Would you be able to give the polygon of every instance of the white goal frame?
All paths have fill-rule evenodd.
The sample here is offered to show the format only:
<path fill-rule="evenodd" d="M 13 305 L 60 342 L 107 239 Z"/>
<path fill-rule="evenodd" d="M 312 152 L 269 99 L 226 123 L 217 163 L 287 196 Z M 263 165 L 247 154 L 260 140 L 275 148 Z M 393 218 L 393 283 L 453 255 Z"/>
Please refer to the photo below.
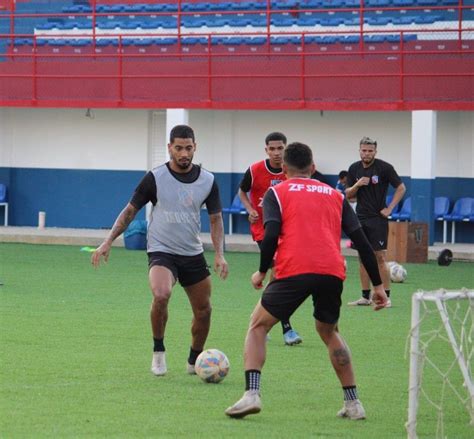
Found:
<path fill-rule="evenodd" d="M 474 290 L 464 289 L 460 291 L 451 291 L 441 290 L 428 292 L 420 291 L 413 294 L 412 299 L 411 329 L 410 332 L 410 361 L 409 384 L 408 419 L 406 426 L 408 437 L 410 439 L 416 439 L 417 414 L 421 382 L 422 364 L 422 359 L 423 353 L 420 349 L 420 306 L 422 301 L 427 301 L 434 302 L 438 311 L 448 339 L 452 348 L 464 381 L 464 385 L 467 391 L 470 419 L 471 425 L 474 425 L 474 385 L 469 363 L 469 358 L 466 358 L 461 346 L 458 345 L 447 311 L 446 302 L 451 300 L 464 299 L 469 301 L 471 312 L 474 312 Z M 467 336 L 471 341 L 474 334 L 468 334 Z"/>

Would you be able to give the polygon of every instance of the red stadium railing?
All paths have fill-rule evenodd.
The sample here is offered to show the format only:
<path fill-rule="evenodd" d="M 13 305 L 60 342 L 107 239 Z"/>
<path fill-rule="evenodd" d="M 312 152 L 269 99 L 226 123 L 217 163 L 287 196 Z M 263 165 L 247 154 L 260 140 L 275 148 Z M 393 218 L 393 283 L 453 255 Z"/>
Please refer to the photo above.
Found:
<path fill-rule="evenodd" d="M 153 108 L 174 107 L 199 108 L 255 109 L 411 110 L 416 109 L 474 110 L 474 29 L 463 17 L 463 11 L 473 9 L 460 1 L 456 7 L 434 6 L 421 8 L 434 11 L 455 10 L 458 18 L 457 24 L 433 29 L 403 27 L 371 30 L 365 25 L 364 16 L 375 11 L 396 11 L 401 8 L 375 8 L 365 7 L 328 9 L 271 9 L 267 0 L 265 10 L 258 10 L 259 14 L 266 14 L 267 25 L 259 32 L 195 32 L 181 26 L 181 20 L 197 13 L 183 10 L 181 1 L 177 1 L 177 12 L 154 12 L 155 16 L 174 16 L 178 23 L 175 29 L 160 33 L 160 39 L 175 38 L 174 44 L 145 46 L 125 44 L 132 38 L 142 41 L 157 34 L 143 31 L 100 33 L 96 26 L 98 20 L 111 14 L 96 12 L 99 4 L 124 3 L 104 0 L 92 0 L 92 12 L 74 13 L 72 17 L 87 18 L 91 23 L 91 30 L 81 33 L 36 31 L 34 35 L 14 32 L 24 20 L 35 18 L 69 18 L 69 13 L 18 13 L 13 0 L 3 1 L 4 10 L 0 20 L 9 20 L 10 32 L 0 37 L 4 41 L 5 51 L 0 62 L 0 106 Z M 331 11 L 357 13 L 359 23 L 357 31 L 332 30 L 277 32 L 271 25 L 271 18 L 282 14 L 327 13 Z M 230 39 L 221 44 L 212 44 L 215 37 L 266 37 L 263 44 L 233 44 Z M 39 43 L 46 38 L 77 40 L 88 39 L 92 44 L 77 46 L 70 45 L 44 46 Z M 309 42 L 310 37 L 327 37 L 338 36 L 339 42 Z M 399 38 L 377 43 L 371 41 L 375 36 L 389 34 Z M 204 38 L 205 44 L 190 45 L 184 44 L 188 38 Z M 277 37 L 299 37 L 285 44 L 277 44 Z M 100 44 L 103 38 L 115 39 L 115 45 L 105 46 Z M 199 11 L 200 16 L 215 15 L 217 11 Z M 134 17 L 149 16 L 150 12 L 133 12 Z M 345 36 L 358 37 L 358 42 L 347 42 Z M 19 45 L 22 38 L 31 39 L 31 44 Z M 131 13 L 119 12 L 113 16 L 129 17 Z M 219 12 L 222 17 L 236 12 L 224 10 Z M 418 7 L 403 8 L 408 11 L 422 10 Z M 245 10 L 238 13 L 243 15 L 257 12 Z M 153 1 L 140 3 L 170 3 Z M 407 37 L 417 34 L 416 40 Z"/>

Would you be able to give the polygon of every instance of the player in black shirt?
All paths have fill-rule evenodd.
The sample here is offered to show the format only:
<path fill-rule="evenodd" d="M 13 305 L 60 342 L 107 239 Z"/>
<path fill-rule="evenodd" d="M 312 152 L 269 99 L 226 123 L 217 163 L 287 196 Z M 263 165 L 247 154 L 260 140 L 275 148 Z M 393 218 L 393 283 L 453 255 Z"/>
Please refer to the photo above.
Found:
<path fill-rule="evenodd" d="M 361 160 L 352 164 L 348 170 L 347 187 L 345 193 L 348 199 L 357 197 L 357 204 L 356 211 L 364 231 L 376 254 L 379 269 L 387 296 L 390 296 L 390 276 L 386 264 L 386 254 L 388 235 L 388 219 L 393 209 L 402 199 L 406 190 L 405 186 L 392 165 L 384 161 L 375 158 L 377 151 L 377 142 L 365 136 L 360 142 L 359 152 Z M 350 302 L 349 305 L 371 305 L 370 290 L 370 279 L 364 267 L 360 263 L 360 275 L 362 291 L 362 297 L 354 302 Z M 389 184 L 395 188 L 395 192 L 390 204 L 386 207 L 386 198 Z M 391 307 L 390 297 L 386 307 Z"/>

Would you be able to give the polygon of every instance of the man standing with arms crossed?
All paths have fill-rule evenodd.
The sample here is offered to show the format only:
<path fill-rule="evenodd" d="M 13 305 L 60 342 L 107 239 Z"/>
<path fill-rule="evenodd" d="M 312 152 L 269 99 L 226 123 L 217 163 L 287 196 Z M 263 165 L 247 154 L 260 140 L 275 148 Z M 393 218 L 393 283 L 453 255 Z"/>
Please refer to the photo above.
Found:
<path fill-rule="evenodd" d="M 261 288 L 267 272 L 275 255 L 275 279 L 268 284 L 259 302 L 253 311 L 245 343 L 244 358 L 246 390 L 242 398 L 224 412 L 229 416 L 239 418 L 261 411 L 260 378 L 266 355 L 265 335 L 280 320 L 287 319 L 311 294 L 313 301 L 316 330 L 327 347 L 331 363 L 342 386 L 344 397 L 344 406 L 337 415 L 354 420 L 365 419 L 365 411 L 359 400 L 348 346 L 337 330 L 345 272 L 345 262 L 340 249 L 341 229 L 357 244 L 360 257 L 374 285 L 374 310 L 384 308 L 387 299 L 378 270 L 376 258 L 352 208 L 340 193 L 330 186 L 310 178 L 314 168 L 311 149 L 306 145 L 299 143 L 292 143 L 285 149 L 283 167 L 288 179 L 268 190 L 263 201 L 265 232 L 261 247 L 259 270 L 252 275 L 251 282 L 256 289 Z"/>
<path fill-rule="evenodd" d="M 260 249 L 264 234 L 262 206 L 262 201 L 267 189 L 287 179 L 282 169 L 283 152 L 287 142 L 287 137 L 283 134 L 278 132 L 274 132 L 267 135 L 265 142 L 265 148 L 268 158 L 253 164 L 248 168 L 240 184 L 239 191 L 239 196 L 249 215 L 250 226 L 252 237 Z M 293 329 L 289 320 L 281 320 L 283 335 L 285 344 L 289 346 L 299 344 L 302 340 L 298 333 Z"/>
<path fill-rule="evenodd" d="M 178 125 L 171 130 L 168 148 L 170 161 L 148 172 L 139 184 L 132 198 L 117 218 L 107 238 L 92 255 L 91 261 L 94 267 L 98 267 L 102 257 L 107 262 L 113 241 L 124 232 L 139 210 L 149 202 L 153 204 L 152 212 L 147 234 L 147 249 L 149 264 L 149 282 L 153 297 L 150 315 L 154 344 L 151 371 L 156 376 L 166 375 L 167 370 L 164 341 L 165 330 L 168 317 L 168 304 L 174 284 L 179 280 L 187 295 L 192 308 L 193 316 L 191 329 L 192 339 L 187 365 L 187 371 L 190 375 L 195 373 L 194 367 L 196 358 L 203 349 L 210 328 L 211 314 L 211 285 L 210 274 L 203 252 L 203 246 L 199 236 L 200 228 L 200 212 L 202 205 L 206 204 L 210 219 L 211 236 L 215 252 L 214 268 L 221 278 L 226 279 L 228 272 L 228 266 L 223 253 L 223 225 L 218 187 L 215 181 L 213 174 L 192 163 L 196 145 L 193 129 L 186 125 Z"/>
<path fill-rule="evenodd" d="M 384 161 L 375 158 L 377 151 L 377 142 L 367 137 L 363 137 L 360 142 L 359 152 L 361 160 L 352 164 L 348 170 L 347 183 L 345 194 L 348 199 L 357 198 L 356 212 L 365 233 L 375 252 L 380 273 L 388 299 L 387 307 L 391 307 L 390 292 L 390 275 L 386 263 L 386 253 L 388 237 L 388 218 L 391 214 L 393 209 L 401 200 L 406 192 L 406 188 L 392 165 Z M 363 297 L 348 304 L 354 306 L 366 306 L 371 304 L 370 287 L 370 280 L 364 266 L 360 264 L 360 277 Z M 386 198 L 389 184 L 395 188 L 395 192 L 389 206 L 386 206 Z"/>

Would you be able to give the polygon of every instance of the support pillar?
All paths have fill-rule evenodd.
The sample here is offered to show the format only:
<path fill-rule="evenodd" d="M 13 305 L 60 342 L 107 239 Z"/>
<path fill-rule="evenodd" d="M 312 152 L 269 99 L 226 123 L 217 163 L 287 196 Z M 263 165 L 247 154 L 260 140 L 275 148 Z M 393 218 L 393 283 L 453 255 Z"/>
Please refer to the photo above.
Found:
<path fill-rule="evenodd" d="M 412 116 L 411 157 L 411 186 L 412 210 L 411 221 L 416 222 L 424 222 L 428 224 L 429 230 L 429 245 L 434 244 L 435 228 L 434 208 L 436 165 L 437 129 L 437 112 L 429 110 L 413 111 Z"/>

